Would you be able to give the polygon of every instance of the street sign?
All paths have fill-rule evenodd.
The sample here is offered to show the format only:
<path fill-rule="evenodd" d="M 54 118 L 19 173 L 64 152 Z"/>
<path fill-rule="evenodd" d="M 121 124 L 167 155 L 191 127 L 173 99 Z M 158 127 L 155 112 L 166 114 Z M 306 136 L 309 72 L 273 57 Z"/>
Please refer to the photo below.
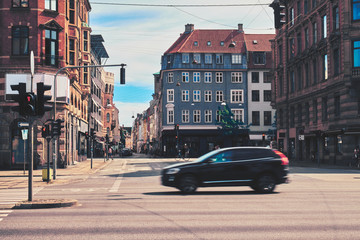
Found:
<path fill-rule="evenodd" d="M 304 141 L 305 139 L 304 135 L 299 135 L 298 139 L 299 137 L 299 141 Z"/>
<path fill-rule="evenodd" d="M 30 66 L 31 76 L 34 76 L 34 67 L 35 69 L 34 64 L 34 55 L 33 51 L 31 51 L 30 58 Z"/>
<path fill-rule="evenodd" d="M 21 130 L 22 134 L 22 138 L 23 140 L 27 140 L 28 138 L 28 129 L 23 129 Z"/>
<path fill-rule="evenodd" d="M 21 128 L 28 128 L 29 127 L 29 123 L 25 122 L 18 122 L 18 127 Z"/>

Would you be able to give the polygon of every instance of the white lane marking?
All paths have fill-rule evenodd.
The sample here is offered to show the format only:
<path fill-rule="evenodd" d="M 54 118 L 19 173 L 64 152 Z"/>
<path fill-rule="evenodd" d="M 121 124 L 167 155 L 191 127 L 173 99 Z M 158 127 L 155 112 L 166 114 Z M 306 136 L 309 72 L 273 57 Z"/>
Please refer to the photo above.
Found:
<path fill-rule="evenodd" d="M 120 174 L 116 179 L 114 183 L 109 191 L 111 193 L 117 192 L 121 184 L 123 178 L 123 174 Z M 125 161 L 122 167 L 122 169 L 125 169 L 127 162 L 128 161 Z"/>

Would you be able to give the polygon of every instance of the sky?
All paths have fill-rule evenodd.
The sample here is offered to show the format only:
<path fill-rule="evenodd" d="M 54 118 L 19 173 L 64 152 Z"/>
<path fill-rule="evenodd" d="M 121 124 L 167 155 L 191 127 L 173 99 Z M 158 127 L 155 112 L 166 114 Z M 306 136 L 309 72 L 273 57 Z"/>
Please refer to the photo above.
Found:
<path fill-rule="evenodd" d="M 126 85 L 120 85 L 119 68 L 106 68 L 106 71 L 115 73 L 115 81 L 114 102 L 119 111 L 119 122 L 126 127 L 131 127 L 135 116 L 148 108 L 154 92 L 154 73 L 161 71 L 161 56 L 177 39 L 184 31 L 186 23 L 194 24 L 195 29 L 237 29 L 238 24 L 242 22 L 245 33 L 263 34 L 268 33 L 275 33 L 273 19 L 273 9 L 268 6 L 273 0 L 226 0 L 220 1 L 206 0 L 89 0 L 92 8 L 90 15 L 90 25 L 92 29 L 92 34 L 101 34 L 105 40 L 104 44 L 109 56 L 105 63 L 109 65 L 126 63 Z M 220 5 L 242 4 L 244 6 L 219 6 L 211 7 L 205 5 Z M 160 5 L 168 6 L 134 6 L 125 4 Z M 199 5 L 196 7 L 189 7 L 183 5 Z M 253 7 L 245 4 L 259 4 Z"/>

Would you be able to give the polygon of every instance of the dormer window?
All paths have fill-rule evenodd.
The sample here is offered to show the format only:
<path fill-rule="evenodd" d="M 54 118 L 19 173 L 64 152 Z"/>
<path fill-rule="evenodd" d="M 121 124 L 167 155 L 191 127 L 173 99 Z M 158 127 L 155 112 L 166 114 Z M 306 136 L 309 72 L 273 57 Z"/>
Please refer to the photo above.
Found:
<path fill-rule="evenodd" d="M 198 41 L 194 41 L 194 46 L 198 46 Z"/>
<path fill-rule="evenodd" d="M 208 41 L 207 44 L 207 46 L 211 46 L 211 41 Z"/>
<path fill-rule="evenodd" d="M 221 41 L 220 44 L 220 46 L 224 46 L 224 41 Z"/>

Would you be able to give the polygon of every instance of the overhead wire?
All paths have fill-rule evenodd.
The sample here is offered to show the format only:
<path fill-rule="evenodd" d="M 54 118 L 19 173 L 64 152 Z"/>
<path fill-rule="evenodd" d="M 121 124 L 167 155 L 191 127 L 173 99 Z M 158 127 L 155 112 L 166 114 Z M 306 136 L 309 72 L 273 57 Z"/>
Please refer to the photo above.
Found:
<path fill-rule="evenodd" d="M 122 3 L 102 2 L 90 2 L 91 4 L 110 5 L 126 6 L 143 7 L 230 7 L 249 6 L 263 6 L 268 5 L 272 2 L 261 4 L 263 3 L 253 3 L 233 4 L 153 4 L 133 3 Z"/>

